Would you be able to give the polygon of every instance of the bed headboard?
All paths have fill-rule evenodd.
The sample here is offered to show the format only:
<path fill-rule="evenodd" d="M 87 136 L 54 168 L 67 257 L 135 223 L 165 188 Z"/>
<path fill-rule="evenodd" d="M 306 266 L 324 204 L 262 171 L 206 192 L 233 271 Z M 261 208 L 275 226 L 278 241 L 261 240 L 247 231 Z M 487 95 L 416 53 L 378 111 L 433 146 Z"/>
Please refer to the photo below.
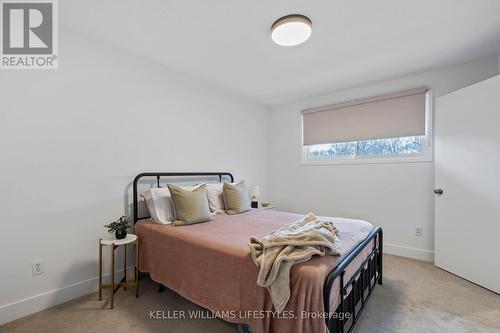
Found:
<path fill-rule="evenodd" d="M 232 174 L 228 172 L 147 172 L 145 173 L 141 173 L 134 178 L 133 185 L 133 221 L 134 225 L 139 219 L 138 214 L 138 198 L 137 187 L 138 183 L 141 178 L 150 177 L 155 177 L 157 181 L 157 186 L 160 187 L 160 179 L 168 177 L 179 177 L 177 178 L 186 177 L 218 177 L 220 182 L 222 182 L 223 177 L 229 177 L 231 182 L 234 182 L 234 178 Z"/>

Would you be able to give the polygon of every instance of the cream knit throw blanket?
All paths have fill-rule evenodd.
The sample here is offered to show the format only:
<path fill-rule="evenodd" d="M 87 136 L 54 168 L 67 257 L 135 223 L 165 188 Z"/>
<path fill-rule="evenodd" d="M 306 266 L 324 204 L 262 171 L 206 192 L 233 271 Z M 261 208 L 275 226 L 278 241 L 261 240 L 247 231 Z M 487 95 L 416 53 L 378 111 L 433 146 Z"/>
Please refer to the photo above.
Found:
<path fill-rule="evenodd" d="M 276 311 L 281 312 L 285 307 L 290 297 L 290 270 L 293 264 L 304 262 L 308 260 L 314 255 L 340 255 L 340 242 L 337 236 L 337 230 L 333 225 L 331 221 L 322 221 L 312 213 L 310 213 L 302 219 L 284 226 L 277 230 L 261 238 L 251 237 L 249 243 L 252 257 L 255 263 L 260 270 L 257 281 L 258 285 L 267 288 L 269 292 Z"/>

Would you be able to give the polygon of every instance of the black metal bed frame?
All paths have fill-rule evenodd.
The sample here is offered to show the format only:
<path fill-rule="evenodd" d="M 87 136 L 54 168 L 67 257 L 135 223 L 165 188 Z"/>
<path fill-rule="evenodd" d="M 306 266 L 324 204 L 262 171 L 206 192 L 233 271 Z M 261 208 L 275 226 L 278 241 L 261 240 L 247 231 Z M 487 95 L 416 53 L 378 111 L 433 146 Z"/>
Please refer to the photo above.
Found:
<path fill-rule="evenodd" d="M 383 233 L 381 228 L 377 227 L 348 255 L 328 274 L 325 280 L 323 288 L 323 299 L 326 325 L 330 333 L 349 333 L 353 330 L 371 295 L 373 290 L 377 284 L 382 284 L 383 272 L 383 261 L 382 257 L 383 243 Z M 160 187 L 160 177 L 218 177 L 220 183 L 224 177 L 229 177 L 232 183 L 235 180 L 232 174 L 228 172 L 145 172 L 136 176 L 133 182 L 133 221 L 134 225 L 141 218 L 146 218 L 138 216 L 138 205 L 137 186 L 140 179 L 146 177 L 156 177 L 158 187 Z M 369 246 L 371 246 L 370 253 L 357 270 L 346 283 L 345 279 L 345 273 L 348 266 L 357 256 Z M 338 278 L 340 285 L 340 302 L 334 312 L 330 312 L 330 304 L 331 290 L 334 283 Z"/>

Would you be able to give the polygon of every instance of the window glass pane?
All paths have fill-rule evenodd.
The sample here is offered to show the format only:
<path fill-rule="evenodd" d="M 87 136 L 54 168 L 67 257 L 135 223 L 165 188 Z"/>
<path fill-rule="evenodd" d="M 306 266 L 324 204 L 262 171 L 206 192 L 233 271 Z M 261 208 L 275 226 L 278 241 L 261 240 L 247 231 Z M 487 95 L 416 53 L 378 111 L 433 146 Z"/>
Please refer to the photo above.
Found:
<path fill-rule="evenodd" d="M 306 159 L 311 160 L 319 160 L 324 159 L 339 158 L 354 157 L 356 148 L 356 142 L 349 142 L 345 143 L 325 144 L 318 145 L 306 146 Z"/>
<path fill-rule="evenodd" d="M 395 156 L 402 156 L 412 154 L 422 154 L 423 137 L 417 136 L 407 137 L 367 140 L 351 142 L 304 146 L 306 160 L 322 160 L 344 158 L 369 157 L 380 156 L 384 157 Z"/>
<path fill-rule="evenodd" d="M 409 137 L 394 138 L 359 141 L 357 144 L 357 152 L 358 156 L 375 156 L 394 155 L 417 154 L 421 152 L 421 137 L 415 136 Z"/>

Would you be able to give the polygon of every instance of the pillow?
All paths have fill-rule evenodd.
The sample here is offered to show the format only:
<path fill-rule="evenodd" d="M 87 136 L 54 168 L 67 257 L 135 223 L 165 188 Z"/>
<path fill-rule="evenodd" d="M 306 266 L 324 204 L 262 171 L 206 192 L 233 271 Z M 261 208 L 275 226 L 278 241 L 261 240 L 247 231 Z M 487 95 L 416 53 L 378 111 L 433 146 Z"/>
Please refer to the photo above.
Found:
<path fill-rule="evenodd" d="M 227 183 L 223 183 L 223 195 L 226 212 L 231 215 L 242 213 L 251 210 L 250 203 L 249 193 L 244 180 L 240 182 L 234 185 Z"/>
<path fill-rule="evenodd" d="M 223 184 L 221 183 L 214 183 L 212 184 L 206 184 L 207 188 L 207 194 L 210 211 L 217 214 L 220 213 L 224 213 L 225 211 L 225 206 L 223 196 Z"/>
<path fill-rule="evenodd" d="M 209 221 L 213 220 L 212 214 L 210 212 L 207 196 L 206 185 L 204 184 L 197 187 L 191 191 L 183 189 L 174 185 L 168 184 L 172 199 L 173 206 L 176 219 L 173 223 L 175 226 L 191 224 Z"/>
<path fill-rule="evenodd" d="M 175 220 L 175 216 L 170 192 L 168 188 L 152 188 L 139 194 L 144 200 L 149 211 L 150 216 L 156 223 L 163 224 L 171 224 Z M 200 185 L 190 185 L 188 186 L 181 186 L 179 187 L 185 190 L 192 191 Z"/>
<path fill-rule="evenodd" d="M 141 193 L 139 193 L 139 196 L 143 198 L 144 202 L 145 202 L 151 218 L 156 221 L 157 219 L 154 207 L 154 204 L 151 193 L 151 190 L 148 190 Z"/>
<path fill-rule="evenodd" d="M 152 219 L 157 223 L 162 224 L 170 224 L 175 218 L 174 211 L 172 205 L 172 201 L 170 193 L 167 188 L 152 188 L 149 190 L 141 193 L 140 196 L 144 198 Z"/>

